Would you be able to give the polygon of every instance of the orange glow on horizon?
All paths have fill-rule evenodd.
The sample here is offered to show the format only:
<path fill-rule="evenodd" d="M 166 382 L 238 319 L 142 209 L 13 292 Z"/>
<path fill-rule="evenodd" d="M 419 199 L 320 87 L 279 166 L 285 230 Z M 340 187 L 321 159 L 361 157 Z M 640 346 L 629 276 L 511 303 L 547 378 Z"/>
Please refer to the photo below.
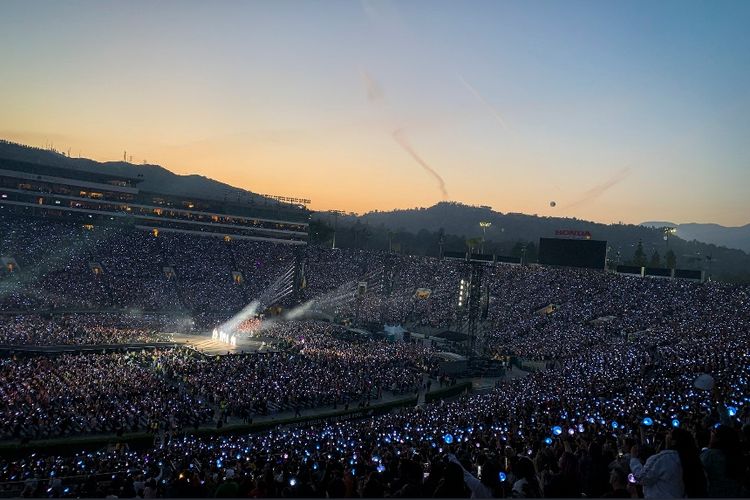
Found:
<path fill-rule="evenodd" d="M 139 155 L 139 148 L 128 152 L 136 166 L 146 160 L 181 175 L 199 174 L 255 193 L 311 199 L 310 209 L 318 211 L 339 210 L 361 214 L 373 211 L 385 211 L 432 206 L 442 200 L 438 187 L 408 158 L 395 149 L 381 159 L 360 155 L 323 155 L 319 148 L 312 148 L 309 154 L 294 148 L 282 151 L 271 151 L 235 143 L 203 141 L 181 147 L 148 145 L 149 154 Z M 635 224 L 656 218 L 646 213 L 625 218 L 621 214 L 631 212 L 637 207 L 623 199 L 591 202 L 568 213 L 549 206 L 549 201 L 555 199 L 559 208 L 561 200 L 549 186 L 543 187 L 547 191 L 531 198 L 512 184 L 524 181 L 509 175 L 502 184 L 478 183 L 472 178 L 448 179 L 451 186 L 451 200 L 471 205 L 489 205 L 497 212 L 559 217 L 573 217 L 605 223 L 625 222 Z M 103 162 L 123 160 L 110 152 L 121 149 L 104 141 L 84 141 L 59 135 L 52 140 L 40 140 L 39 134 L 3 132 L 3 139 L 38 147 L 52 143 L 56 150 L 70 151 L 72 157 L 82 156 Z M 389 168 L 378 168 L 380 162 L 393 162 Z M 680 221 L 676 214 L 658 218 Z M 359 168 L 352 168 L 349 160 L 356 162 Z"/>

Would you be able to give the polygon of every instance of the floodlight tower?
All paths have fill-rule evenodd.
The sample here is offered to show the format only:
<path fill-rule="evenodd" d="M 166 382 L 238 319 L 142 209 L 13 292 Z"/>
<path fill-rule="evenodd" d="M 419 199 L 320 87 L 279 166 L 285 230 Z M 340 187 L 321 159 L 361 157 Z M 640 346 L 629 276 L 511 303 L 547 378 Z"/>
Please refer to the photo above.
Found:
<path fill-rule="evenodd" d="M 471 357 L 481 354 L 482 348 L 477 345 L 477 331 L 480 318 L 481 300 L 481 284 L 483 276 L 484 264 L 477 262 L 472 262 L 468 294 L 468 331 L 470 344 L 469 351 Z"/>
<path fill-rule="evenodd" d="M 486 221 L 480 221 L 479 224 L 482 229 L 483 233 L 483 235 L 481 247 L 481 252 L 483 255 L 484 251 L 484 245 L 486 238 L 486 231 L 492 224 L 492 222 Z"/>
<path fill-rule="evenodd" d="M 677 233 L 677 228 L 675 227 L 664 227 L 663 230 L 663 238 L 665 242 L 667 250 L 668 248 L 669 250 L 669 237 Z"/>
<path fill-rule="evenodd" d="M 338 217 L 345 214 L 344 213 L 344 212 L 340 210 L 332 210 L 328 212 L 333 216 L 334 220 L 333 234 L 332 241 L 332 249 L 335 250 L 336 248 L 336 237 L 337 225 Z"/>
<path fill-rule="evenodd" d="M 295 252 L 295 256 L 293 286 L 293 296 L 294 304 L 296 305 L 301 303 L 303 298 L 303 290 L 306 286 L 305 268 L 306 260 L 306 255 L 303 247 L 299 247 Z"/>
<path fill-rule="evenodd" d="M 470 272 L 468 276 L 461 279 L 459 288 L 458 303 L 459 315 L 464 318 L 458 320 L 462 323 L 465 319 L 466 332 L 469 338 L 468 355 L 472 357 L 483 354 L 484 347 L 477 337 L 479 323 L 482 317 L 484 307 L 482 293 L 482 282 L 485 263 L 477 261 L 470 261 Z"/>
<path fill-rule="evenodd" d="M 386 256 L 382 273 L 381 286 L 380 320 L 383 325 L 385 325 L 387 317 L 387 309 L 390 309 L 390 300 L 396 276 L 395 263 L 396 259 L 390 254 Z"/>

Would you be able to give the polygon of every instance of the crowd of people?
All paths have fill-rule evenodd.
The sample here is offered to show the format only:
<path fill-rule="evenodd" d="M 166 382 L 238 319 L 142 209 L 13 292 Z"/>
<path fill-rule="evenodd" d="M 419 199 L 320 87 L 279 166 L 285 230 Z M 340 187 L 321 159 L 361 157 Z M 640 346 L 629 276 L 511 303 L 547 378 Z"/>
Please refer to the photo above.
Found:
<path fill-rule="evenodd" d="M 388 342 L 381 340 L 352 338 L 343 327 L 323 322 L 302 321 L 278 323 L 262 331 L 263 337 L 277 346 L 276 351 L 209 358 L 196 356 L 189 352 L 177 355 L 172 351 L 158 360 L 169 377 L 181 381 L 189 391 L 221 408 L 225 416 L 239 417 L 248 422 L 255 414 L 266 415 L 271 412 L 316 408 L 330 405 L 348 408 L 350 404 L 368 403 L 382 398 L 383 394 L 398 395 L 417 392 L 422 386 L 424 377 L 437 374 L 437 364 L 432 349 L 417 344 Z"/>
<path fill-rule="evenodd" d="M 224 424 L 231 416 L 248 423 L 254 417 L 332 405 L 347 409 L 351 403 L 366 406 L 386 395 L 416 394 L 430 375 L 437 375 L 434 350 L 414 344 L 397 344 L 380 340 L 347 337 L 343 327 L 321 322 L 305 321 L 280 323 L 269 328 L 266 338 L 276 346 L 274 351 L 209 357 L 187 348 L 171 348 L 70 354 L 34 353 L 3 358 L 0 382 L 0 417 L 8 424 L 0 433 L 0 439 L 37 439 L 85 434 L 120 433 L 152 430 L 153 426 L 173 432 L 206 424 Z M 93 335 L 100 341 L 122 334 L 120 341 L 133 339 L 131 332 L 89 324 L 80 326 L 90 337 L 69 337 L 66 330 L 47 320 L 42 321 L 38 331 L 49 333 L 58 342 L 86 341 Z M 36 336 L 28 338 L 33 343 L 41 338 Z M 84 323 L 95 319 L 86 315 Z M 22 324 L 29 325 L 32 320 L 27 318 Z"/>
<path fill-rule="evenodd" d="M 102 314 L 86 314 L 67 313 L 56 315 L 23 314 L 19 315 L 0 315 L 0 345 L 33 345 L 37 346 L 52 345 L 83 345 L 170 342 L 172 337 L 168 332 L 174 331 L 183 326 L 180 321 L 173 318 L 154 315 Z"/>
<path fill-rule="evenodd" d="M 134 309 L 146 311 L 189 311 L 197 316 L 208 311 L 235 312 L 268 286 L 280 268 L 293 262 L 292 250 L 288 246 L 169 233 L 150 232 L 133 228 L 102 225 L 88 225 L 34 218 L 2 217 L 0 221 L 0 255 L 8 260 L 0 269 L 0 310 L 8 311 L 35 310 L 79 310 Z M 238 273 L 244 278 L 238 281 L 233 273 Z"/>
<path fill-rule="evenodd" d="M 64 476 L 57 489 L 61 496 L 83 494 L 86 488 L 102 488 L 101 492 L 122 496 L 145 495 L 149 483 L 155 496 L 203 496 L 454 497 L 558 497 L 645 496 L 649 498 L 696 496 L 737 497 L 749 494 L 747 459 L 750 452 L 750 394 L 747 376 L 750 371 L 750 342 L 743 328 L 721 332 L 721 339 L 690 332 L 652 350 L 634 342 L 615 350 L 606 345 L 587 347 L 554 368 L 504 382 L 491 392 L 362 419 L 279 428 L 249 435 L 200 437 L 189 434 L 149 451 L 114 450 L 52 457 L 37 456 L 4 462 L 0 480 L 17 481 L 35 492 Z M 713 389 L 696 387 L 695 379 L 708 372 L 717 381 Z M 107 481 L 90 479 L 105 474 Z"/>
<path fill-rule="evenodd" d="M 436 375 L 435 350 L 426 344 L 373 341 L 329 323 L 293 320 L 258 330 L 276 345 L 276 352 L 205 359 L 186 350 L 3 358 L 0 400 L 5 438 L 140 429 L 158 420 L 175 429 L 174 437 L 146 450 L 113 449 L 51 454 L 36 453 L 0 459 L 0 487 L 29 496 L 206 497 L 639 497 L 740 497 L 750 495 L 750 290 L 747 286 L 625 277 L 595 271 L 500 265 L 486 268 L 484 277 L 489 289 L 489 306 L 481 337 L 490 354 L 542 361 L 546 369 L 501 381 L 493 390 L 363 418 L 306 423 L 247 434 L 206 435 L 190 432 L 194 423 L 234 417 L 248 418 L 273 408 L 303 408 L 374 399 L 386 391 L 411 392 L 423 384 L 425 374 Z M 463 312 L 456 307 L 456 293 L 468 267 L 462 262 L 382 253 L 309 247 L 306 251 L 305 284 L 301 297 L 337 317 L 447 329 L 457 326 Z M 179 304 L 212 327 L 249 302 L 292 263 L 295 251 L 287 246 L 144 234 L 127 243 L 138 248 L 140 238 L 149 239 L 158 258 L 131 267 L 173 265 L 178 281 L 164 281 Z M 51 298 L 72 297 L 77 305 L 82 280 L 54 289 L 49 273 L 40 273 L 43 293 L 22 293 L 31 275 L 4 276 L 3 309 L 36 307 Z M 10 316 L 0 328 L 3 337 L 43 344 L 44 332 L 76 342 L 77 334 L 56 333 L 56 320 L 27 316 Z M 11 231 L 2 243 L 4 252 L 12 251 L 26 274 L 34 260 L 50 262 L 49 249 Z M 106 242 L 81 242 L 91 259 Z M 240 269 L 244 285 L 223 276 Z M 35 324 L 30 335 L 12 322 Z M 106 275 L 118 266 L 101 258 Z M 367 281 L 367 291 L 356 297 L 360 281 Z M 63 236 L 55 237 L 70 249 L 71 243 Z M 416 288 L 428 289 L 430 294 L 416 295 Z M 111 340 L 120 333 L 101 333 Z M 86 321 L 74 315 L 71 324 Z"/>
<path fill-rule="evenodd" d="M 446 324 L 455 318 L 450 308 L 443 307 L 454 293 L 460 276 L 459 265 L 433 259 L 354 250 L 307 247 L 301 249 L 282 244 L 215 238 L 102 225 L 92 226 L 34 218 L 2 217 L 0 221 L 0 254 L 15 263 L 0 267 L 0 311 L 53 310 L 71 311 L 88 310 L 133 309 L 141 311 L 187 311 L 197 319 L 232 314 L 259 296 L 295 263 L 300 252 L 304 267 L 305 287 L 297 299 L 308 300 L 315 299 L 350 285 L 351 290 L 364 278 L 368 278 L 370 292 L 361 305 L 362 319 L 395 322 L 411 319 L 435 326 Z M 337 297 L 326 304 L 334 315 L 349 315 L 354 307 L 352 301 Z M 413 297 L 417 286 L 433 289 L 433 301 L 419 301 Z M 282 305 L 292 305 L 292 297 L 287 297 Z"/>
<path fill-rule="evenodd" d="M 185 426 L 195 426 L 211 420 L 213 413 L 210 406 L 170 383 L 154 369 L 158 353 L 138 352 L 94 354 L 75 354 L 65 353 L 53 356 L 26 356 L 0 359 L 0 418 L 3 423 L 0 433 L 0 439 L 20 439 L 25 442 L 31 439 L 55 438 L 83 434 L 147 431 L 156 427 L 177 430 Z"/>

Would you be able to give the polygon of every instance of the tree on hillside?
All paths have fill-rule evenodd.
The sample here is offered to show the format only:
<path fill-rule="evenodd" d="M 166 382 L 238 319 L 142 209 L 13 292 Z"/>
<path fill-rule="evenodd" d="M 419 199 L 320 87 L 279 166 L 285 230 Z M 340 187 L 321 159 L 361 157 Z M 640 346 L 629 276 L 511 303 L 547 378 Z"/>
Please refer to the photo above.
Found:
<path fill-rule="evenodd" d="M 538 252 L 537 245 L 533 242 L 529 242 L 526 248 L 526 252 L 525 256 L 526 262 L 538 262 Z"/>
<path fill-rule="evenodd" d="M 312 220 L 309 224 L 309 228 L 310 242 L 313 244 L 323 244 L 331 241 L 333 234 L 333 228 L 321 220 Z"/>
<path fill-rule="evenodd" d="M 643 248 L 642 241 L 639 240 L 637 247 L 634 254 L 633 260 L 633 264 L 640 267 L 645 266 L 647 262 L 646 259 L 646 255 Z"/>
<path fill-rule="evenodd" d="M 656 250 L 654 250 L 649 263 L 649 267 L 656 268 L 657 268 L 661 267 L 661 258 L 659 252 Z"/>
<path fill-rule="evenodd" d="M 675 269 L 677 264 L 676 257 L 675 253 L 670 249 L 666 254 L 665 259 L 667 268 L 674 269 Z"/>
<path fill-rule="evenodd" d="M 533 242 L 528 242 L 520 240 L 514 244 L 511 250 L 511 256 L 516 257 L 520 257 L 523 263 L 536 262 L 538 259 L 538 250 L 536 244 Z"/>
<path fill-rule="evenodd" d="M 357 234 L 357 247 L 382 251 L 389 247 L 388 229 L 393 232 L 392 241 L 400 243 L 400 252 L 405 254 L 439 256 L 441 235 L 444 242 L 442 250 L 454 252 L 463 252 L 467 251 L 466 238 L 474 235 L 466 233 L 467 228 L 473 228 L 478 219 L 492 221 L 493 227 L 502 228 L 497 240 L 488 239 L 485 243 L 485 252 L 503 255 L 520 254 L 521 245 L 515 245 L 519 240 L 523 242 L 536 241 L 538 237 L 549 235 L 561 227 L 592 232 L 596 239 L 605 240 L 615 253 L 614 262 L 633 264 L 633 254 L 639 239 L 644 249 L 644 265 L 648 264 L 653 250 L 658 247 L 660 254 L 661 266 L 677 267 L 687 265 L 687 257 L 680 257 L 678 263 L 675 255 L 712 255 L 711 270 L 712 277 L 718 280 L 750 283 L 750 254 L 739 250 L 693 241 L 686 241 L 676 235 L 670 235 L 666 248 L 663 229 L 622 223 L 608 225 L 565 218 L 536 217 L 515 213 L 477 213 L 480 209 L 454 203 L 440 203 L 433 207 L 415 210 L 411 209 L 372 213 L 358 217 L 344 214 L 338 218 L 338 227 L 329 213 L 318 213 L 313 215 L 314 219 L 322 219 L 335 230 L 336 247 L 349 248 L 354 246 L 354 233 L 348 229 L 359 219 L 369 223 L 372 237 L 366 242 Z M 426 239 L 418 239 L 417 234 L 425 228 L 430 236 Z M 536 260 L 528 247 L 525 253 L 528 263 Z M 666 254 L 669 249 L 673 250 L 675 258 L 669 261 Z"/>
<path fill-rule="evenodd" d="M 478 238 L 471 238 L 466 240 L 466 245 L 470 252 L 474 254 L 474 250 L 481 244 L 481 237 L 476 237 Z"/>

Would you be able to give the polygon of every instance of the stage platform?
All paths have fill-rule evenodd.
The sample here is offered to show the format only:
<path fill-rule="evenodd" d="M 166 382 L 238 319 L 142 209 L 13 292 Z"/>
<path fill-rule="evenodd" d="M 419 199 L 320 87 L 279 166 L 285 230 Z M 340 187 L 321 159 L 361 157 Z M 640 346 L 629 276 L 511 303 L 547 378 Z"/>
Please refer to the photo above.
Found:
<path fill-rule="evenodd" d="M 272 348 L 268 340 L 261 338 L 254 338 L 242 337 L 238 338 L 235 346 L 217 340 L 213 340 L 210 332 L 203 335 L 192 335 L 176 333 L 172 334 L 175 343 L 188 347 L 193 348 L 204 354 L 212 356 L 223 355 L 246 353 L 269 352 L 275 352 L 277 349 Z"/>

